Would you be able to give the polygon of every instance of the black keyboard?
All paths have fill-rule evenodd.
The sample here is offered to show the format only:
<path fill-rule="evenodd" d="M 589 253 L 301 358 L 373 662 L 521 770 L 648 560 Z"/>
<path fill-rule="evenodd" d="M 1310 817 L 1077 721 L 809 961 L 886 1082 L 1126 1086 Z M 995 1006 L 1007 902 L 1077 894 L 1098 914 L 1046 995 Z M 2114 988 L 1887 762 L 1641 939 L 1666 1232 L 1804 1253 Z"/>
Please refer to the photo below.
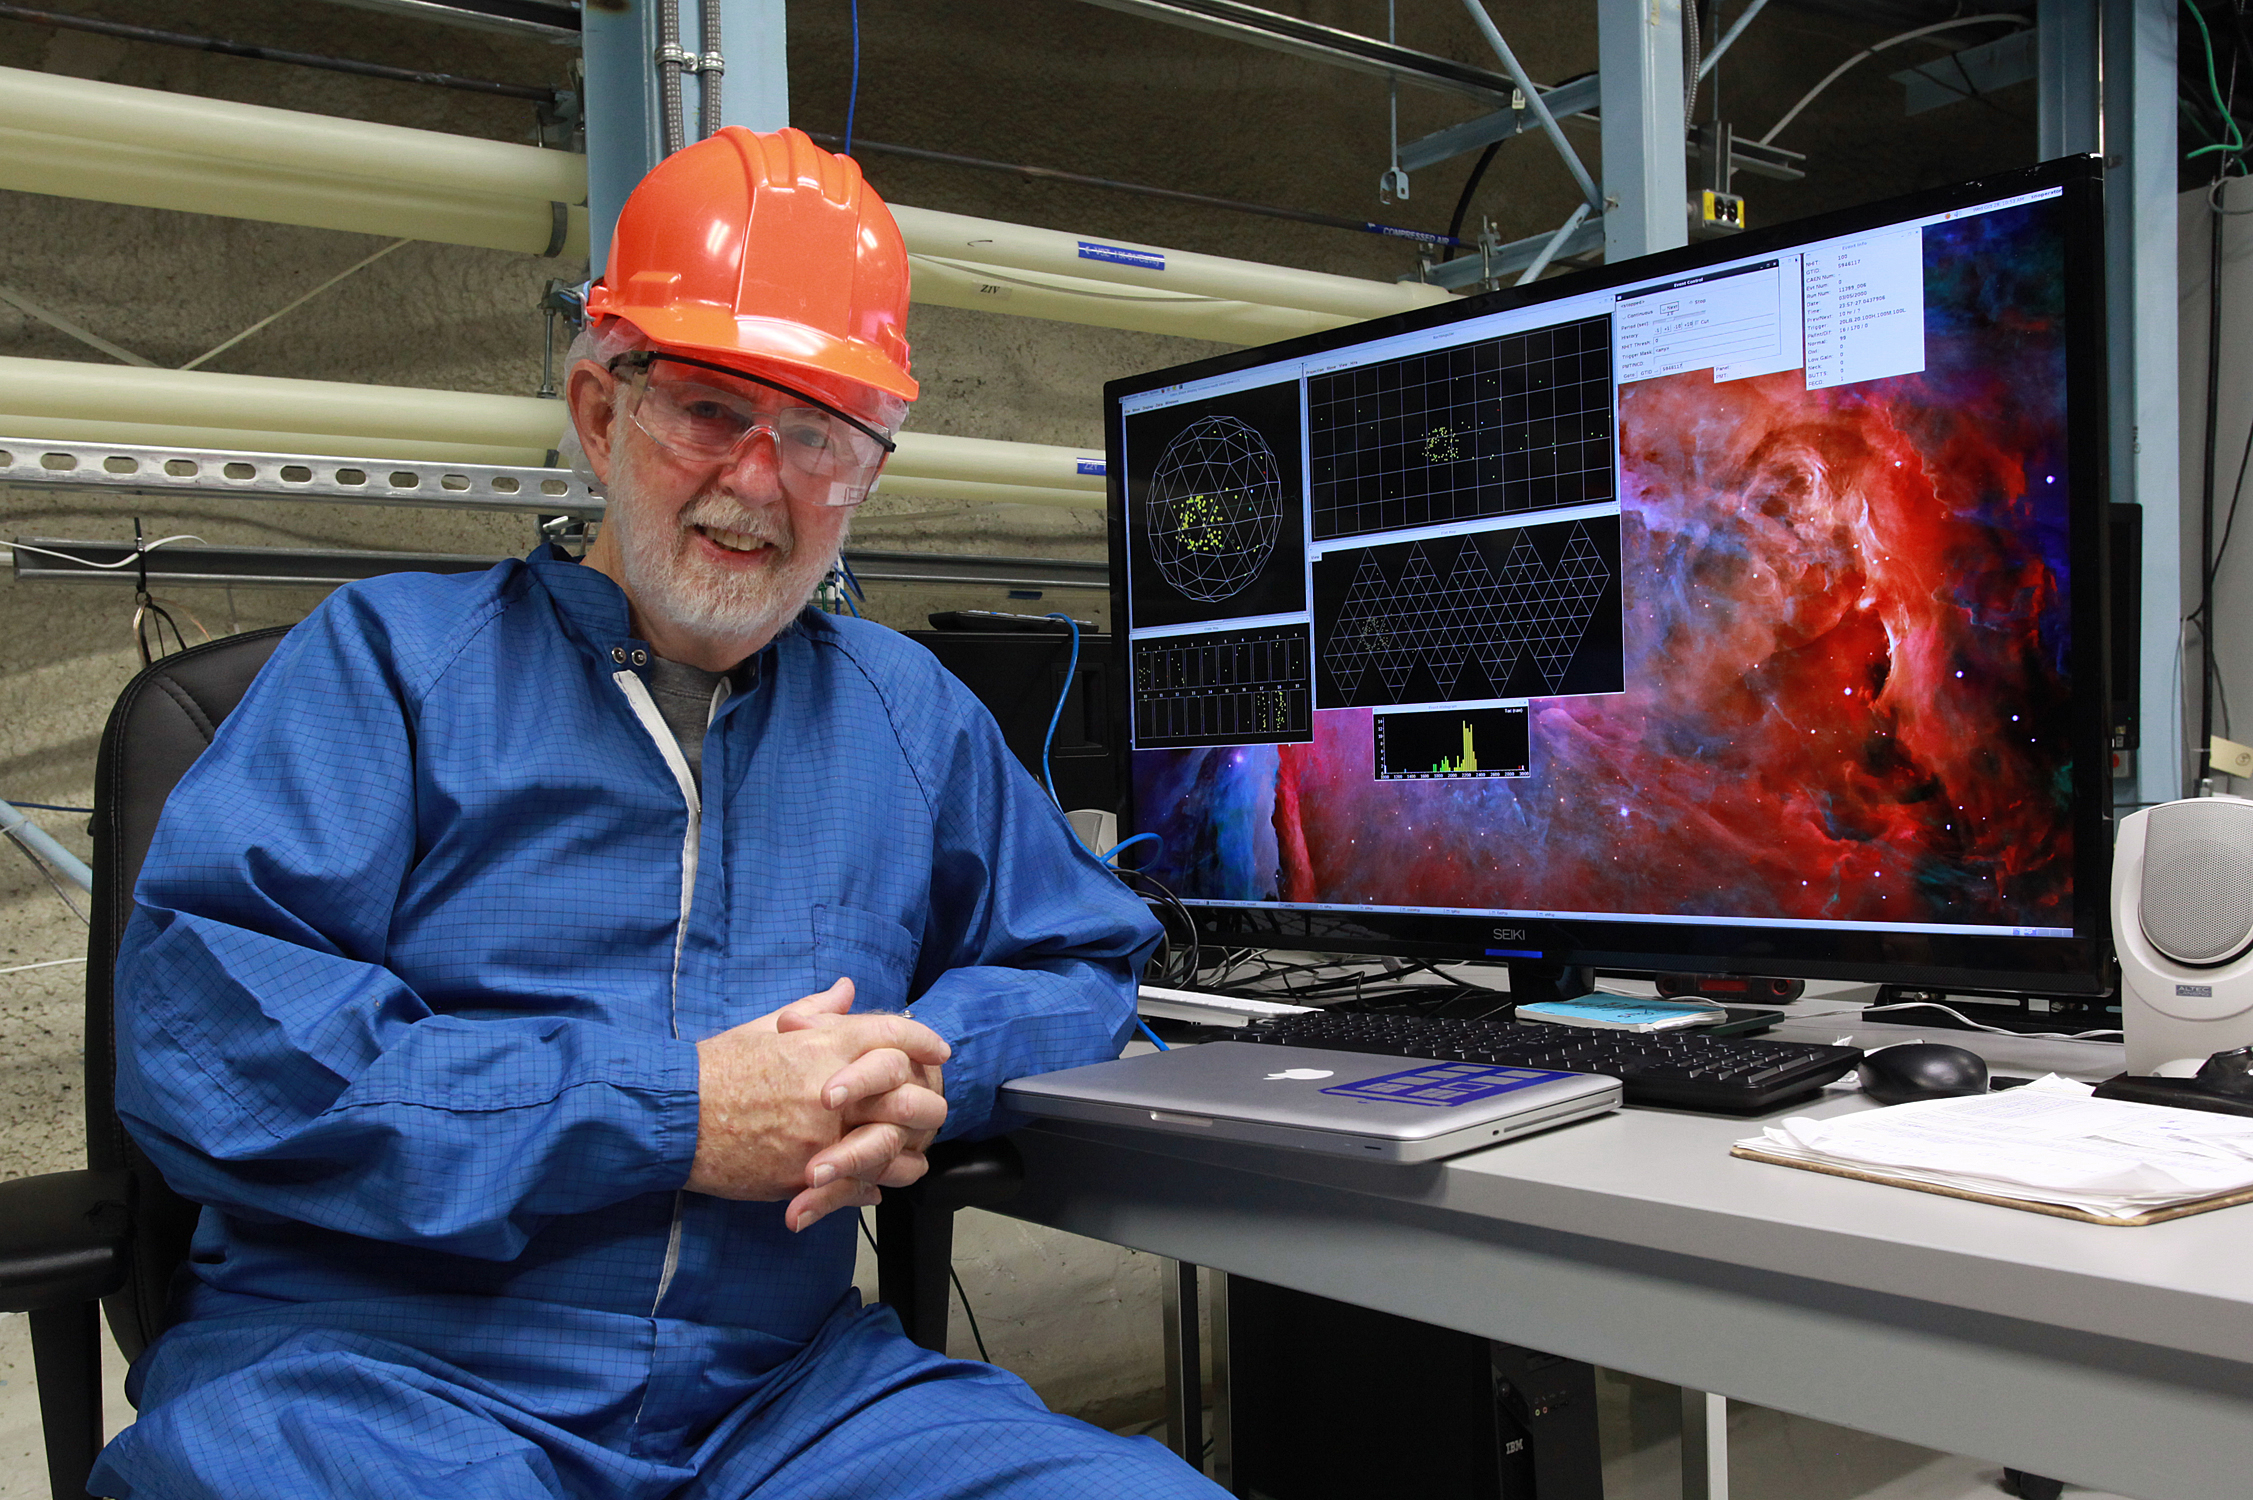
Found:
<path fill-rule="evenodd" d="M 1626 1103 L 1659 1104 L 1720 1112 L 1757 1112 L 1818 1089 L 1857 1065 L 1862 1049 L 1677 1031 L 1647 1033 L 1494 1020 L 1329 1011 L 1314 1011 L 1260 1020 L 1231 1033 L 1232 1040 L 1373 1054 L 1469 1061 L 1491 1065 L 1595 1073 L 1620 1079 Z"/>

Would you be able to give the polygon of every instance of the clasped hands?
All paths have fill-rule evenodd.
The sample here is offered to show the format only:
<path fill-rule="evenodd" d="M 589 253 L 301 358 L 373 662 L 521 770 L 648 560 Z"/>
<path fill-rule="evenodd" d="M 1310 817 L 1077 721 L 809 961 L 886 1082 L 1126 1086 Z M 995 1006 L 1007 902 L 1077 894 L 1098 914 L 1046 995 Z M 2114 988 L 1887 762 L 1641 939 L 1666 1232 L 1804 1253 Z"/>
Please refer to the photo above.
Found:
<path fill-rule="evenodd" d="M 901 1014 L 851 1014 L 853 981 L 843 977 L 827 989 L 699 1042 L 699 1137 L 686 1189 L 730 1199 L 764 1201 L 789 1199 L 783 1218 L 790 1231 L 801 1231 L 834 1210 L 874 1205 L 883 1187 L 902 1188 L 921 1178 L 927 1167 L 924 1154 L 947 1114 L 939 1070 L 951 1049 L 933 1030 Z"/>

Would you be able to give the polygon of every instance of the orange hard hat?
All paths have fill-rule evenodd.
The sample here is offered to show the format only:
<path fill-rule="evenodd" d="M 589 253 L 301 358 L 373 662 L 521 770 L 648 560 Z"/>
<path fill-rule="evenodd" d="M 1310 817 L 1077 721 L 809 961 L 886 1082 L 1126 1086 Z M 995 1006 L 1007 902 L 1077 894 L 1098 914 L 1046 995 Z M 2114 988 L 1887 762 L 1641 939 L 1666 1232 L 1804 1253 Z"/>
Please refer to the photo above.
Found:
<path fill-rule="evenodd" d="M 604 276 L 588 293 L 588 315 L 622 317 L 659 345 L 709 358 L 783 367 L 827 389 L 842 381 L 911 402 L 918 395 L 904 335 L 909 279 L 906 250 L 895 220 L 852 159 L 825 152 L 795 128 L 760 134 L 733 125 L 664 159 L 632 191 L 616 223 Z"/>

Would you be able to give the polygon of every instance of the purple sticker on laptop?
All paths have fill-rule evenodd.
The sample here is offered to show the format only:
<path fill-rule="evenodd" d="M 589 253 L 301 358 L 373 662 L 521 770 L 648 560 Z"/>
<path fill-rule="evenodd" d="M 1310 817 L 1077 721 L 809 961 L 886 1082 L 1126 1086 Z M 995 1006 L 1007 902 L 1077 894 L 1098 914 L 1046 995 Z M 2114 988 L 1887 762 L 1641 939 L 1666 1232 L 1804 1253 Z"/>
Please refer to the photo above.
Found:
<path fill-rule="evenodd" d="M 1548 1082 L 1580 1076 L 1556 1071 L 1503 1067 L 1464 1062 L 1437 1063 L 1320 1090 L 1327 1095 L 1432 1107 L 1456 1107 Z"/>

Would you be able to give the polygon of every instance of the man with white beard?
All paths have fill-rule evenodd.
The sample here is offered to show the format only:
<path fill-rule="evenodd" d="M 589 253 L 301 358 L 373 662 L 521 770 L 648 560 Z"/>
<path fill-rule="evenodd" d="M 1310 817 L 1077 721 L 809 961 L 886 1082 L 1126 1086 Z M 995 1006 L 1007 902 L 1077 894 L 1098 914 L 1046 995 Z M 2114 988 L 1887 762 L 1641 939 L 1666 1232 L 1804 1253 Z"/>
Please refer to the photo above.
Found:
<path fill-rule="evenodd" d="M 884 628 L 808 609 L 917 389 L 905 366 L 906 256 L 895 225 L 854 167 L 793 132 L 727 130 L 662 162 L 628 202 L 567 375 L 570 416 L 608 512 L 582 563 L 550 547 L 476 577 L 399 575 L 342 588 L 292 633 L 172 798 L 146 863 L 118 964 L 118 1109 L 174 1187 L 206 1206 L 168 1328 L 131 1372 L 139 1420 L 104 1451 L 91 1484 L 103 1496 L 684 1497 L 1220 1494 L 1163 1449 L 1054 1416 L 1012 1375 L 922 1351 L 850 1287 L 858 1208 L 919 1177 L 933 1137 L 1004 1129 L 994 1092 L 1005 1079 L 1114 1056 L 1133 1018 L 1133 980 L 1158 934 L 1142 906 L 1076 842 L 972 698 L 930 656 Z"/>

